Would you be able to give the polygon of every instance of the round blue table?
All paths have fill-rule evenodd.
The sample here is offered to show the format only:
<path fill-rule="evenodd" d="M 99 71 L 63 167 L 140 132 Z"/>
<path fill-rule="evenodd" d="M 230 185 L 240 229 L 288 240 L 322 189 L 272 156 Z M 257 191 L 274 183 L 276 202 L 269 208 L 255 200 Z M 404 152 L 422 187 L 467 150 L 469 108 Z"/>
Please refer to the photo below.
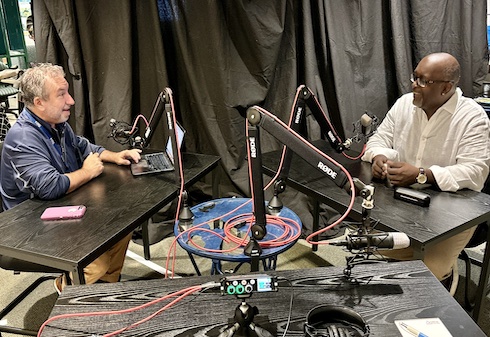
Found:
<path fill-rule="evenodd" d="M 187 252 L 198 275 L 201 275 L 192 254 L 212 259 L 211 274 L 222 274 L 221 261 L 237 262 L 238 264 L 234 271 L 238 270 L 243 263 L 251 263 L 251 257 L 244 254 L 244 247 L 249 241 L 253 202 L 249 198 L 223 198 L 202 203 L 190 208 L 195 217 L 191 223 L 177 222 L 174 227 L 174 233 L 180 246 Z M 284 206 L 278 215 L 283 221 L 282 225 L 277 225 L 275 219 L 268 215 L 266 228 L 267 234 L 263 239 L 258 241 L 263 251 L 258 258 L 262 262 L 264 270 L 275 269 L 278 254 L 284 252 L 295 244 L 301 233 L 301 220 L 294 212 Z M 224 228 L 228 220 L 236 218 L 234 224 L 229 225 L 228 235 Z"/>

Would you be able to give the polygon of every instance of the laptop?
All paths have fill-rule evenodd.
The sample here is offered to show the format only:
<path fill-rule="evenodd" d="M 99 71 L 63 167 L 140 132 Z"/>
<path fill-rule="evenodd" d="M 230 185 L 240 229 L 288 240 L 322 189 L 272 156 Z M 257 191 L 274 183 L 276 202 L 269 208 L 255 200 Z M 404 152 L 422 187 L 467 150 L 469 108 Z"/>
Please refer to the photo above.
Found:
<path fill-rule="evenodd" d="M 169 125 L 168 120 L 166 124 L 169 135 L 165 151 L 153 152 L 144 150 L 138 163 L 132 163 L 130 167 L 131 169 L 131 173 L 135 176 L 171 171 L 175 170 L 173 154 L 173 138 L 179 144 L 175 149 L 181 148 L 181 147 L 185 133 L 185 131 L 177 121 L 177 137 L 173 137 L 175 133 L 168 126 L 173 124 L 171 120 Z M 161 92 L 155 104 L 148 126 L 145 131 L 144 136 L 144 145 L 149 144 L 154 133 L 154 131 L 163 113 L 163 106 L 165 105 L 167 109 L 170 109 L 170 104 L 165 104 L 165 96 Z M 169 110 L 167 113 L 167 119 L 172 118 L 173 112 Z"/>

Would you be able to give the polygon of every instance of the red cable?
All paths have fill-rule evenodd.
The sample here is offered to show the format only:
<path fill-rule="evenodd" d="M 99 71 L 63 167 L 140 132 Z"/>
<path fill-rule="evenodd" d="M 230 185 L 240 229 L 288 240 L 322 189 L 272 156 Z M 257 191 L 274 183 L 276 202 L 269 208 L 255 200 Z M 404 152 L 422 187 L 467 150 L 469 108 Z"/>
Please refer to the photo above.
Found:
<path fill-rule="evenodd" d="M 140 114 L 139 114 L 136 118 L 134 122 L 131 130 L 130 131 L 130 135 L 132 135 L 135 130 L 137 126 L 138 122 L 139 119 L 142 118 L 146 125 L 147 128 L 149 124 L 147 120 L 144 115 Z"/>
<path fill-rule="evenodd" d="M 37 337 L 41 336 L 42 332 L 47 325 L 52 322 L 56 320 L 76 317 L 99 316 L 109 315 L 122 314 L 133 312 L 150 306 L 157 303 L 167 299 L 178 295 L 179 297 L 160 309 L 155 313 L 151 315 L 149 319 L 153 318 L 155 316 L 162 311 L 167 309 L 173 305 L 187 296 L 193 293 L 202 289 L 203 287 L 202 285 L 198 285 L 182 289 L 174 293 L 168 294 L 162 297 L 144 304 L 131 308 L 121 310 L 111 311 L 90 312 L 86 313 L 81 313 L 65 314 L 54 316 L 45 321 L 41 326 L 38 332 Z M 104 336 L 112 336 L 144 322 L 148 320 L 146 318 L 141 321 L 135 323 L 125 328 L 109 334 Z"/>
<path fill-rule="evenodd" d="M 349 156 L 349 155 L 344 152 L 341 153 L 347 158 L 352 160 L 356 160 L 361 158 L 365 152 L 366 150 L 366 144 L 364 144 L 362 150 L 358 156 L 356 157 Z"/>

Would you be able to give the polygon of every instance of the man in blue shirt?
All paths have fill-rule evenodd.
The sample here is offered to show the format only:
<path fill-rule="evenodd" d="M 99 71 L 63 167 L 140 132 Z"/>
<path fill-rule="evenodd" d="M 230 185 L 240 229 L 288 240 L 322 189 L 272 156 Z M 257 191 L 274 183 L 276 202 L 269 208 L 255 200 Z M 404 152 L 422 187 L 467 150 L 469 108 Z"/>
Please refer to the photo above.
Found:
<path fill-rule="evenodd" d="M 140 158 L 140 150 L 126 150 L 119 152 L 113 152 L 91 143 L 84 137 L 76 136 L 68 123 L 71 107 L 76 103 L 68 91 L 69 86 L 62 67 L 49 64 L 41 64 L 27 70 L 22 77 L 20 87 L 25 107 L 17 121 L 8 132 L 3 147 L 0 172 L 1 192 L 3 208 L 7 210 L 28 199 L 36 197 L 41 199 L 52 200 L 71 192 L 100 175 L 104 169 L 103 162 L 111 162 L 120 165 L 130 165 L 130 160 L 138 162 Z M 97 281 L 114 282 L 118 281 L 131 235 L 130 234 L 84 269 L 86 283 L 93 283 Z"/>

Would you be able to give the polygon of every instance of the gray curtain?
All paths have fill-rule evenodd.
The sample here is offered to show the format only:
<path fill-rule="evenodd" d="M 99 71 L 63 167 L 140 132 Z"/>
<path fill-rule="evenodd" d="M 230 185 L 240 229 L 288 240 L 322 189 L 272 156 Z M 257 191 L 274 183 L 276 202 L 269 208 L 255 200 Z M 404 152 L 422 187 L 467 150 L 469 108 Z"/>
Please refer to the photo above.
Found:
<path fill-rule="evenodd" d="M 453 54 L 461 62 L 462 74 L 460 86 L 466 96 L 477 96 L 481 91 L 481 85 L 488 68 L 486 28 L 486 1 L 446 0 L 302 0 L 238 0 L 228 1 L 206 0 L 193 1 L 177 0 L 110 0 L 106 1 L 68 0 L 33 0 L 38 59 L 63 64 L 71 75 L 76 103 L 74 123 L 77 131 L 93 137 L 95 141 L 113 149 L 117 147 L 113 140 L 107 139 L 109 118 L 130 122 L 139 112 L 148 115 L 159 91 L 167 84 L 174 91 L 178 117 L 187 131 L 185 142 L 187 151 L 214 154 L 221 156 L 221 195 L 249 194 L 245 136 L 245 112 L 248 107 L 257 104 L 272 112 L 284 121 L 288 120 L 296 88 L 304 83 L 313 90 L 342 137 L 352 137 L 353 125 L 365 111 L 375 114 L 381 120 L 389 108 L 399 96 L 411 90 L 410 74 L 420 59 L 429 53 L 443 51 Z M 308 116 L 305 131 L 310 140 L 321 137 L 317 123 L 312 116 Z M 262 137 L 262 152 L 279 149 L 282 145 L 264 131 Z M 301 216 L 308 231 L 311 216 L 305 203 L 294 203 L 293 208 Z M 291 201 L 299 196 L 288 190 Z"/>
<path fill-rule="evenodd" d="M 123 147 L 107 137 L 110 131 L 109 122 L 111 118 L 131 123 L 136 115 L 143 114 L 148 118 L 158 94 L 168 83 L 156 1 L 133 1 L 129 0 L 107 1 L 85 0 L 35 0 L 33 4 L 37 59 L 41 62 L 50 62 L 64 66 L 76 104 L 73 109 L 76 118 L 70 118 L 70 123 L 78 134 L 83 134 L 99 144 L 117 151 Z M 156 140 L 163 144 L 163 135 L 156 135 Z"/>

